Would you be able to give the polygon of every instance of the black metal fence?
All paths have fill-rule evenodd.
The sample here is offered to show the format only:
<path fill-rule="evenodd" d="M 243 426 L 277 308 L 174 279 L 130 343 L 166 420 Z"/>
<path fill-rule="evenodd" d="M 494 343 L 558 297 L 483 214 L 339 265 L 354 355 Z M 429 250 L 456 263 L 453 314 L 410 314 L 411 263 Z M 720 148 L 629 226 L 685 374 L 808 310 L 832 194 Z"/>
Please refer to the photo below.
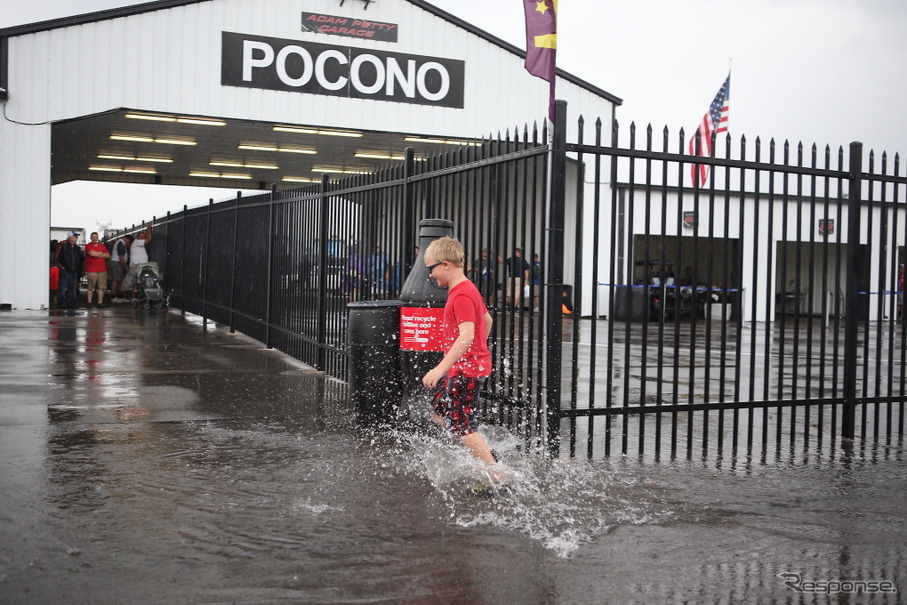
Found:
<path fill-rule="evenodd" d="M 902 319 L 904 244 L 907 239 L 907 178 L 899 174 L 899 160 L 869 155 L 868 171 L 863 169 L 863 146 L 852 143 L 850 151 L 770 145 L 755 140 L 753 160 L 745 138 L 740 140 L 735 158 L 730 137 L 725 138 L 722 156 L 702 159 L 712 173 L 707 187 L 686 186 L 694 158 L 686 153 L 683 130 L 673 142 L 666 129 L 658 141 L 649 128 L 641 146 L 631 125 L 628 147 L 618 145 L 621 135 L 616 124 L 606 133 L 598 122 L 593 143 L 584 144 L 582 123 L 575 143 L 566 146 L 587 169 L 585 196 L 590 196 L 592 223 L 609 231 L 594 236 L 590 246 L 576 245 L 577 267 L 572 282 L 593 289 L 587 297 L 590 320 L 572 319 L 571 376 L 563 381 L 571 396 L 561 410 L 570 455 L 654 454 L 747 452 L 841 442 L 842 437 L 884 442 L 903 438 L 907 326 Z"/>
<path fill-rule="evenodd" d="M 467 252 L 469 276 L 478 284 L 496 321 L 490 343 L 495 361 L 486 415 L 552 451 L 594 457 L 625 453 L 671 455 L 837 442 L 841 437 L 886 440 L 903 437 L 907 327 L 900 319 L 903 284 L 896 269 L 905 263 L 907 177 L 899 175 L 899 160 L 871 155 L 864 171 L 860 144 L 836 151 L 756 145 L 753 160 L 745 138 L 734 158 L 729 137 L 721 157 L 699 158 L 713 173 L 707 187 L 688 187 L 685 178 L 695 158 L 686 153 L 682 130 L 674 153 L 666 130 L 657 151 L 651 130 L 641 147 L 631 126 L 629 145 L 620 147 L 621 132 L 579 122 L 575 143 L 567 141 L 566 106 L 560 102 L 553 132 L 536 129 L 481 142 L 435 158 L 417 158 L 409 151 L 405 161 L 379 172 L 195 208 L 156 220 L 151 258 L 161 265 L 173 305 L 231 327 L 340 378 L 347 379 L 346 304 L 353 300 L 395 297 L 415 258 L 416 227 L 422 218 L 450 219 Z M 588 129 L 595 132 L 591 144 L 582 139 Z"/>
<path fill-rule="evenodd" d="M 423 218 L 451 219 L 469 257 L 469 275 L 480 286 L 495 320 L 490 342 L 495 362 L 494 378 L 488 383 L 488 417 L 520 428 L 528 435 L 536 434 L 543 423 L 541 326 L 536 308 L 543 304 L 538 264 L 525 275 L 520 274 L 512 295 L 508 289 L 508 262 L 517 247 L 530 268 L 536 255 L 544 259 L 548 161 L 545 129 L 524 132 L 475 143 L 432 158 L 418 158 L 408 149 L 405 162 L 373 175 L 361 175 L 298 188 L 220 202 L 153 219 L 154 233 L 149 256 L 160 265 L 171 305 L 246 334 L 334 376 L 347 380 L 349 359 L 346 347 L 347 302 L 368 299 L 395 299 L 416 257 L 416 227 Z"/>

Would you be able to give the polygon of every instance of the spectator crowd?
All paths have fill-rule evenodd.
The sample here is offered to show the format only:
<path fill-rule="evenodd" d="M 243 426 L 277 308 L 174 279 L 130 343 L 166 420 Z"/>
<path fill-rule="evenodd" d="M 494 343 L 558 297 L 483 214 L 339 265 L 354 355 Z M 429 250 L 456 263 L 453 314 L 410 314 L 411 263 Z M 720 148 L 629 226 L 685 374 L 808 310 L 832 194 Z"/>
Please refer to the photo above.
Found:
<path fill-rule="evenodd" d="M 50 240 L 50 308 L 73 309 L 80 307 L 83 291 L 85 308 L 105 308 L 105 295 L 109 290 L 111 303 L 130 303 L 135 296 L 135 276 L 140 265 L 149 262 L 149 251 L 147 247 L 152 238 L 152 231 L 150 227 L 134 235 L 123 235 L 108 245 L 101 241 L 98 232 L 92 232 L 88 243 L 82 248 L 79 243 L 81 232 L 69 231 L 65 240 Z"/>

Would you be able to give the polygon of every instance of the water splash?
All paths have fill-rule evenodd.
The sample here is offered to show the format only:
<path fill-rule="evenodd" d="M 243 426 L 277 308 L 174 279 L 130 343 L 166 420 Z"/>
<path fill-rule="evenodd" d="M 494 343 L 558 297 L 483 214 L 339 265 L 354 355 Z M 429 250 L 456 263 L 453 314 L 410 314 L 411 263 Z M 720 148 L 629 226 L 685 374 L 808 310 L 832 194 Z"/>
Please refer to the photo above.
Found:
<path fill-rule="evenodd" d="M 599 539 L 620 525 L 666 522 L 674 515 L 652 482 L 625 475 L 607 463 L 594 464 L 577 460 L 549 460 L 543 456 L 523 453 L 517 438 L 498 427 L 487 427 L 482 430 L 500 458 L 499 466 L 506 476 L 504 483 L 487 498 L 477 498 L 470 490 L 470 486 L 484 479 L 487 469 L 452 438 L 410 434 L 405 436 L 417 462 L 409 470 L 427 479 L 441 497 L 449 521 L 461 527 L 470 528 L 486 527 L 523 534 L 564 558 L 572 557 L 583 545 Z"/>

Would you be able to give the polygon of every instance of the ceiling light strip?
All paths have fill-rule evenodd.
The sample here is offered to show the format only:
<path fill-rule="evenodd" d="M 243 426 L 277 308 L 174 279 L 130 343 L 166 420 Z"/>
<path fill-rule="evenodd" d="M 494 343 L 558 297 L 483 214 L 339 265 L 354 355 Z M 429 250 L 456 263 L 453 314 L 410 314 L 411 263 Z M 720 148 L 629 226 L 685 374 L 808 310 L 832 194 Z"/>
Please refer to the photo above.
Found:
<path fill-rule="evenodd" d="M 313 149 L 289 147 L 280 147 L 263 144 L 253 144 L 245 143 L 237 146 L 237 149 L 255 151 L 281 152 L 307 154 L 313 155 L 318 153 L 317 150 Z"/>
<path fill-rule="evenodd" d="M 418 137 L 404 137 L 404 141 L 434 144 L 441 144 L 465 146 L 482 146 L 480 142 L 453 139 L 428 138 Z"/>
<path fill-rule="evenodd" d="M 310 170 L 316 172 L 336 174 L 372 174 L 372 170 L 365 168 L 349 169 L 326 167 L 315 167 Z"/>
<path fill-rule="evenodd" d="M 267 164 L 255 164 L 238 162 L 218 161 L 213 161 L 208 164 L 212 166 L 217 166 L 237 168 L 247 168 L 260 169 L 275 170 L 279 169 L 279 166 Z"/>
<path fill-rule="evenodd" d="M 126 168 L 103 166 L 89 166 L 90 171 L 112 172 L 125 173 L 148 174 L 158 174 L 154 169 L 138 168 Z"/>
<path fill-rule="evenodd" d="M 176 118 L 172 116 L 145 114 L 126 113 L 124 117 L 131 119 L 137 119 L 153 121 L 175 122 Z"/>
<path fill-rule="evenodd" d="M 334 136 L 354 138 L 360 138 L 364 136 L 363 133 L 352 131 L 343 131 L 319 129 L 301 127 L 287 126 L 274 126 L 271 131 L 279 132 L 283 132 L 299 134 L 314 134 L 328 136 Z"/>
<path fill-rule="evenodd" d="M 195 118 L 177 118 L 175 121 L 179 123 L 196 125 L 217 126 L 226 126 L 227 124 L 225 121 Z"/>
<path fill-rule="evenodd" d="M 220 120 L 185 116 L 179 117 L 170 115 L 152 114 L 126 113 L 125 117 L 131 119 L 137 119 L 153 121 L 173 122 L 196 125 L 219 126 L 226 126 L 227 122 Z"/>
<path fill-rule="evenodd" d="M 382 153 L 360 152 L 354 153 L 354 157 L 371 159 L 394 160 L 404 160 L 405 156 L 401 155 L 397 155 Z"/>
<path fill-rule="evenodd" d="M 197 144 L 196 140 L 180 138 L 176 139 L 166 138 L 155 138 L 143 135 L 121 134 L 114 134 L 109 137 L 112 140 L 136 142 L 142 142 L 193 146 Z"/>
<path fill-rule="evenodd" d="M 238 180 L 252 180 L 253 176 L 246 174 L 224 173 L 212 172 L 193 171 L 188 174 L 192 177 L 213 178 L 218 178 Z"/>
<path fill-rule="evenodd" d="M 131 156 L 112 154 L 100 154 L 96 157 L 99 159 L 113 160 L 130 161 L 152 162 L 159 163 L 173 163 L 173 160 L 168 158 L 142 157 Z"/>

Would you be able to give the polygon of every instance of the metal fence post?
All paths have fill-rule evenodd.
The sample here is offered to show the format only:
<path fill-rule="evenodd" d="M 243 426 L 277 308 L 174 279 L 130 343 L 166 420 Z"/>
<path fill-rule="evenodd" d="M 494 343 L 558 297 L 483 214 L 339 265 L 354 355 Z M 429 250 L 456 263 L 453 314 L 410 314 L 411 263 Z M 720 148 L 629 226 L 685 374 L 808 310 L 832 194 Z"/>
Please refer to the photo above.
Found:
<path fill-rule="evenodd" d="M 187 219 L 188 205 L 184 204 L 182 215 L 182 220 L 181 249 L 183 257 L 180 263 L 180 286 L 182 291 L 181 300 L 181 315 L 185 317 L 186 311 L 186 306 L 187 298 L 186 294 L 185 267 L 186 263 L 184 261 L 187 249 L 186 246 L 186 230 L 188 221 Z"/>
<path fill-rule="evenodd" d="M 271 303 L 272 299 L 273 281 L 272 277 L 273 267 L 274 247 L 273 242 L 275 229 L 274 226 L 274 205 L 276 194 L 276 187 L 272 187 L 269 198 L 268 207 L 268 237 L 267 248 L 268 246 L 266 273 L 266 298 L 265 321 L 266 338 L 265 343 L 268 349 L 272 348 Z"/>
<path fill-rule="evenodd" d="M 546 436 L 549 453 L 552 457 L 559 456 L 560 434 L 560 424 L 562 344 L 562 308 L 564 264 L 565 190 L 566 154 L 566 101 L 556 100 L 555 119 L 552 132 L 548 210 L 548 264 L 547 287 L 549 295 L 547 307 L 545 343 L 546 357 Z"/>
<path fill-rule="evenodd" d="M 238 254 L 237 240 L 238 222 L 238 209 L 240 198 L 239 192 L 237 192 L 237 196 L 234 201 L 233 234 L 233 252 L 231 266 L 230 296 L 229 301 L 229 323 L 230 333 L 235 333 L 234 318 L 235 306 L 234 308 L 236 273 L 236 261 Z"/>
<path fill-rule="evenodd" d="M 202 308 L 203 331 L 207 331 L 207 286 L 210 277 L 208 274 L 209 267 L 210 237 L 211 212 L 213 207 L 214 202 L 213 198 L 209 198 L 209 202 L 206 213 L 206 222 L 204 246 L 204 260 L 202 287 L 202 300 L 201 302 Z"/>
<path fill-rule="evenodd" d="M 165 245 L 163 247 L 163 256 L 158 255 L 159 260 L 163 259 L 161 263 L 163 267 L 162 271 L 163 275 L 167 275 L 169 272 L 169 257 L 168 248 L 170 225 L 171 217 L 171 213 L 168 209 L 164 224 L 165 225 L 164 236 Z M 155 231 L 159 231 L 158 226 Z"/>
<path fill-rule="evenodd" d="M 327 173 L 323 173 L 320 188 L 320 221 L 318 231 L 319 259 L 318 288 L 316 304 L 316 356 L 315 369 L 324 371 L 326 363 L 327 284 L 328 235 L 329 215 L 328 191 L 329 185 L 329 178 Z"/>
<path fill-rule="evenodd" d="M 857 396 L 856 392 L 859 312 L 861 303 L 860 278 L 862 258 L 860 233 L 861 225 L 862 146 L 860 142 L 852 142 L 850 146 L 849 173 L 847 250 L 847 274 L 845 307 L 844 378 L 843 388 L 842 435 L 845 439 L 853 439 L 855 435 L 855 416 Z"/>
<path fill-rule="evenodd" d="M 411 180 L 415 167 L 415 152 L 413 147 L 406 147 L 405 152 L 403 187 L 404 222 L 401 240 L 403 248 L 401 280 L 408 276 L 412 269 L 414 260 L 415 238 L 415 231 L 417 227 L 415 223 L 415 197 L 414 186 Z"/>

